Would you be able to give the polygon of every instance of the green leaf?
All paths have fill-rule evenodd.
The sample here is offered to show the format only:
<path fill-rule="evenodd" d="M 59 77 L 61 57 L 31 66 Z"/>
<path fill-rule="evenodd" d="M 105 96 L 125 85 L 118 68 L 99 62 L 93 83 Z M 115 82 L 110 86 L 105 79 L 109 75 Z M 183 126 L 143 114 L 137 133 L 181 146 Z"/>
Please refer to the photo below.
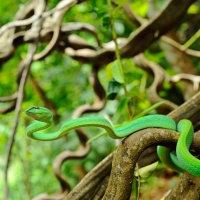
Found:
<path fill-rule="evenodd" d="M 113 77 L 116 81 L 120 83 L 124 83 L 125 82 L 124 79 L 123 70 L 121 66 L 118 61 L 119 60 L 114 60 L 116 61 L 112 62 L 111 68 Z"/>
<path fill-rule="evenodd" d="M 153 163 L 149 165 L 139 169 L 134 172 L 136 173 L 134 173 L 137 178 L 139 176 L 140 178 L 140 182 L 145 182 L 154 172 L 157 166 L 158 162 L 154 162 L 156 163 Z"/>
<path fill-rule="evenodd" d="M 199 9 L 196 5 L 192 4 L 189 8 L 187 12 L 189 14 L 197 14 L 199 11 Z"/>
<path fill-rule="evenodd" d="M 110 82 L 109 80 L 108 90 L 107 99 L 112 100 L 114 100 L 118 93 L 121 87 L 121 84 L 114 79 L 113 78 Z"/>
<path fill-rule="evenodd" d="M 128 0 L 116 0 L 116 3 L 122 5 L 128 2 Z"/>
<path fill-rule="evenodd" d="M 108 28 L 110 25 L 110 17 L 107 15 L 103 17 L 102 21 L 102 25 L 103 27 Z"/>
<path fill-rule="evenodd" d="M 121 117 L 124 110 L 127 110 L 128 101 L 129 103 L 130 99 L 129 98 L 126 98 L 122 99 L 119 103 L 118 108 L 117 106 L 117 110 L 114 116 L 113 115 L 113 120 L 114 122 L 118 122 L 120 117 Z M 117 125 L 118 127 L 122 125 L 120 124 Z M 125 122 L 126 121 L 122 122 L 125 123 Z"/>
<path fill-rule="evenodd" d="M 133 3 L 131 3 L 131 4 L 132 11 L 133 9 L 135 13 L 143 17 L 145 17 L 147 13 L 149 6 L 147 1 L 133 1 Z"/>
<path fill-rule="evenodd" d="M 117 109 L 117 113 L 121 113 L 122 111 L 127 105 L 130 100 L 129 98 L 125 98 L 121 100 Z"/>
<path fill-rule="evenodd" d="M 160 102 L 159 102 L 146 109 L 142 112 L 134 117 L 133 119 L 136 119 L 141 117 L 147 114 L 153 110 L 157 108 L 166 102 L 162 101 Z"/>
<path fill-rule="evenodd" d="M 138 200 L 139 195 L 138 188 L 138 180 L 134 178 L 133 181 L 132 188 L 134 199 Z"/>
<path fill-rule="evenodd" d="M 111 67 L 112 63 L 109 63 L 106 67 L 106 77 L 108 81 L 112 79 L 113 77 Z"/>
<path fill-rule="evenodd" d="M 88 140 L 87 143 L 88 144 L 98 139 L 99 138 L 108 134 L 107 132 L 102 132 L 93 137 Z"/>
<path fill-rule="evenodd" d="M 128 0 L 116 0 L 115 3 L 119 5 L 116 7 L 121 7 L 128 2 L 130 1 Z"/>

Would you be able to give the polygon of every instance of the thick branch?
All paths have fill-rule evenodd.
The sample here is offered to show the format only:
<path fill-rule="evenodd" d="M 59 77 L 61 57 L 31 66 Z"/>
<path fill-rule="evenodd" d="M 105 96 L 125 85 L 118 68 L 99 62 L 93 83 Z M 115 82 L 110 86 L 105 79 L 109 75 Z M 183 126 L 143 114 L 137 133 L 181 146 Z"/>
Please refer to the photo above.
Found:
<path fill-rule="evenodd" d="M 131 37 L 127 39 L 126 43 L 124 45 L 120 50 L 121 58 L 127 58 L 132 57 L 142 52 L 161 36 L 167 32 L 177 24 L 185 13 L 188 8 L 195 0 L 187 0 L 189 1 L 182 0 L 178 1 L 174 0 L 171 0 L 155 18 L 153 18 L 146 23 L 141 26 L 135 31 Z M 115 52 L 110 50 L 105 50 L 105 49 L 98 51 L 91 51 L 93 50 L 88 51 L 87 49 L 74 51 L 71 48 L 70 50 L 66 49 L 65 52 L 75 59 L 84 61 L 85 62 L 97 63 L 101 65 L 109 63 L 115 59 Z"/>
<path fill-rule="evenodd" d="M 159 91 L 162 86 L 163 83 L 168 77 L 162 67 L 155 63 L 147 60 L 144 56 L 143 54 L 138 54 L 140 55 L 135 56 L 134 60 L 136 65 L 137 65 L 146 71 L 148 71 L 150 70 L 154 77 L 154 80 L 150 87 L 148 89 L 148 98 L 152 104 L 154 104 L 158 102 L 163 101 L 165 102 L 159 109 L 163 108 L 165 110 L 161 113 L 168 113 L 173 110 L 177 107 L 177 105 L 167 100 L 162 99 L 158 94 Z"/>
<path fill-rule="evenodd" d="M 93 200 L 94 199 L 90 197 L 93 197 L 95 188 L 99 185 L 100 182 L 110 174 L 111 167 L 113 154 L 111 154 L 108 156 L 102 161 L 92 170 L 88 173 L 80 183 L 63 199 L 66 200 L 72 199 L 75 200 L 81 200 L 85 199 L 89 200 Z"/>
<path fill-rule="evenodd" d="M 133 134 L 123 141 L 119 148 L 121 149 L 116 151 L 120 154 L 115 153 L 115 162 L 113 162 L 113 170 L 111 179 L 108 187 L 106 196 L 103 198 L 111 200 L 110 195 L 115 195 L 115 193 L 119 193 L 125 189 L 121 188 L 115 188 L 118 186 L 115 185 L 120 177 L 124 180 L 122 176 L 126 175 L 123 173 L 118 173 L 116 165 L 117 159 L 120 159 L 119 166 L 121 165 L 121 159 L 125 161 L 129 159 L 129 155 L 130 157 L 131 163 L 128 163 L 131 171 L 134 169 L 134 165 L 142 152 L 150 146 L 154 146 L 160 144 L 171 144 L 174 149 L 179 135 L 177 132 L 169 131 L 161 129 L 147 129 L 134 134 Z M 65 200 L 71 199 L 80 200 L 86 197 L 90 197 L 89 195 L 93 196 L 94 188 L 98 186 L 101 182 L 103 178 L 107 176 L 111 167 L 112 158 L 110 154 L 105 160 L 97 165 L 92 171 L 87 174 L 84 178 L 73 190 L 70 194 L 66 196 Z M 192 98 L 177 108 L 168 115 L 177 122 L 183 118 L 190 119 L 195 126 L 200 120 L 200 110 L 199 106 L 200 98 L 200 92 Z M 196 155 L 200 152 L 199 146 L 200 142 L 200 133 L 197 133 L 193 141 L 192 147 Z M 128 181 L 132 176 L 133 171 L 124 172 L 131 176 L 126 180 L 128 187 L 131 187 L 132 180 Z M 126 198 L 121 198 L 121 194 L 119 197 L 124 200 Z M 126 184 L 122 186 L 126 188 Z M 97 180 L 97 177 L 102 178 Z M 128 166 L 125 165 L 126 170 Z M 117 174 L 113 175 L 115 171 Z M 122 171 L 124 169 L 121 167 Z M 136 139 L 139 138 L 139 141 Z M 140 138 L 142 141 L 141 143 Z M 151 140 L 151 142 L 148 141 Z"/>
<path fill-rule="evenodd" d="M 179 181 L 170 193 L 165 199 L 166 200 L 189 200 L 187 199 L 195 200 L 199 200 L 200 198 L 200 192 L 199 194 L 200 188 L 200 178 L 192 176 L 192 175 L 186 172 L 182 176 Z"/>
<path fill-rule="evenodd" d="M 117 149 L 114 155 L 111 174 L 106 192 L 102 200 L 129 200 L 132 188 L 133 175 L 135 169 L 136 163 L 141 153 L 146 149 L 151 146 L 160 145 L 164 143 L 169 145 L 170 143 L 175 144 L 177 141 L 179 135 L 177 132 L 161 129 L 146 129 L 141 131 L 134 133 L 124 140 L 122 142 Z"/>
<path fill-rule="evenodd" d="M 153 42 L 162 35 L 164 34 L 176 25 L 181 19 L 190 5 L 195 1 L 193 0 L 187 0 L 189 1 L 181 0 L 177 1 L 175 0 L 171 0 L 163 9 L 163 10 L 156 15 L 155 18 L 150 19 L 148 23 L 143 25 L 136 30 L 132 36 L 127 42 L 127 43 L 123 48 L 122 46 L 121 53 L 122 57 L 130 57 L 136 55 L 141 52 L 145 49 Z"/>

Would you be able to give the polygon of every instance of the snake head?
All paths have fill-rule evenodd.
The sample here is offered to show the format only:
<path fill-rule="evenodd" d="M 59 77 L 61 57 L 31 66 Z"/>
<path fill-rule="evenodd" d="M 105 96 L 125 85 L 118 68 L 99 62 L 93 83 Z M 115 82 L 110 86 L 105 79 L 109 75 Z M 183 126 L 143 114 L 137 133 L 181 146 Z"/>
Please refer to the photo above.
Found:
<path fill-rule="evenodd" d="M 48 109 L 43 107 L 33 106 L 33 107 L 26 109 L 25 112 L 27 115 L 38 121 L 47 122 L 51 122 L 53 121 L 53 117 L 51 111 Z"/>

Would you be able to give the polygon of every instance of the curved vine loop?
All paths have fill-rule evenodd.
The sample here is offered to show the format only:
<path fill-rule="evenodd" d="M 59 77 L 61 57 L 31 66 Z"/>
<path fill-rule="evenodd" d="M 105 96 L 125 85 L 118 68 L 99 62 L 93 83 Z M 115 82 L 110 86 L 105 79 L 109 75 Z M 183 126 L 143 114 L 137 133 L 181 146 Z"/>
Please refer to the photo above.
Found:
<path fill-rule="evenodd" d="M 13 54 L 16 47 L 16 44 L 14 44 L 14 39 L 16 39 L 16 34 L 18 38 L 19 37 L 20 37 L 24 34 L 20 34 L 23 28 L 24 31 L 26 25 L 27 26 L 28 26 L 38 20 L 40 20 L 43 13 L 46 7 L 46 1 L 44 0 L 31 0 L 21 7 L 16 14 L 15 19 L 16 20 L 5 25 L 0 28 L 0 45 L 1 43 L 0 52 L 0 64 L 1 64 L 10 58 Z M 42 27 L 38 26 L 39 30 Z M 31 14 L 33 11 L 34 15 Z M 36 37 L 34 38 L 37 38 L 37 34 Z"/>
<path fill-rule="evenodd" d="M 49 43 L 45 49 L 41 52 L 35 55 L 34 56 L 34 60 L 39 60 L 44 59 L 47 55 L 51 54 L 50 53 L 54 48 L 57 43 L 60 34 L 60 30 L 63 17 L 67 10 L 70 10 L 68 9 L 79 1 L 77 0 L 64 0 L 60 2 L 59 2 L 55 9 L 55 12 L 50 20 L 48 17 L 45 22 L 44 20 L 44 27 L 46 30 L 44 29 L 43 32 L 49 32 L 53 31 L 53 35 Z M 56 10 L 59 10 L 59 12 L 56 12 Z"/>
<path fill-rule="evenodd" d="M 46 7 L 46 1 L 42 0 L 37 0 L 35 1 L 30 1 L 20 8 L 15 17 L 15 21 L 9 23 L 1 27 L 0 32 L 0 47 L 0 65 L 5 61 L 11 57 L 14 52 L 15 47 L 13 43 L 17 33 L 20 32 L 21 27 L 23 26 L 27 26 L 34 22 L 34 21 L 41 20 L 41 17 Z M 19 91 L 16 91 L 11 95 L 7 97 L 2 97 L 0 98 L 0 102 L 11 102 L 9 106 L 0 110 L 0 113 L 5 114 L 15 109 L 17 99 Z M 25 61 L 22 60 L 19 65 L 18 69 L 17 80 L 17 84 L 19 88 L 20 81 L 26 64 Z M 37 34 L 35 38 L 33 39 L 38 40 L 39 38 L 39 33 L 41 28 L 42 27 L 38 25 Z M 26 19 L 26 17 L 30 15 L 31 12 L 34 12 L 34 15 Z"/>
<path fill-rule="evenodd" d="M 178 107 L 177 106 L 177 105 L 172 102 L 169 101 L 162 98 L 158 95 L 158 93 L 164 81 L 169 79 L 170 78 L 166 75 L 164 70 L 157 64 L 149 61 L 145 58 L 143 54 L 140 54 L 136 56 L 135 55 L 134 60 L 135 64 L 151 74 L 153 74 L 154 78 L 154 80 L 150 87 L 149 87 L 147 92 L 149 101 L 153 104 L 157 103 L 161 101 L 164 101 L 164 104 L 159 107 L 162 108 L 163 108 L 165 113 L 168 113 Z"/>

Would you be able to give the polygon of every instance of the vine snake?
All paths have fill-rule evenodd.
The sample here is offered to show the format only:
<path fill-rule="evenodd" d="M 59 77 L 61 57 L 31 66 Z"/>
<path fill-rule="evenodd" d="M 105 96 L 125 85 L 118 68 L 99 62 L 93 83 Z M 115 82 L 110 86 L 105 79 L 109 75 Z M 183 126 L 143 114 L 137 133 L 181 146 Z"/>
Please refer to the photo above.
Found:
<path fill-rule="evenodd" d="M 164 115 L 150 115 L 139 118 L 119 127 L 115 128 L 111 125 L 109 121 L 101 117 L 87 117 L 74 119 L 64 123 L 58 131 L 51 133 L 47 133 L 43 134 L 36 131 L 39 131 L 47 128 L 53 123 L 53 117 L 51 113 L 47 108 L 34 106 L 24 111 L 29 116 L 38 121 L 28 126 L 26 130 L 27 136 L 33 139 L 37 140 L 46 141 L 55 140 L 60 138 L 66 135 L 70 130 L 82 127 L 90 126 L 94 126 L 102 128 L 107 132 L 110 137 L 116 139 L 123 138 L 133 133 L 142 129 L 154 127 L 163 128 L 180 132 L 180 136 L 176 148 L 176 156 L 170 152 L 168 148 L 160 146 L 157 149 L 160 160 L 167 166 L 177 171 L 183 172 L 185 170 L 194 175 L 200 177 L 200 161 L 192 155 L 189 151 L 193 138 L 194 133 L 193 128 L 191 121 L 184 119 L 179 122 L 177 127 L 173 119 L 168 117 Z"/>

